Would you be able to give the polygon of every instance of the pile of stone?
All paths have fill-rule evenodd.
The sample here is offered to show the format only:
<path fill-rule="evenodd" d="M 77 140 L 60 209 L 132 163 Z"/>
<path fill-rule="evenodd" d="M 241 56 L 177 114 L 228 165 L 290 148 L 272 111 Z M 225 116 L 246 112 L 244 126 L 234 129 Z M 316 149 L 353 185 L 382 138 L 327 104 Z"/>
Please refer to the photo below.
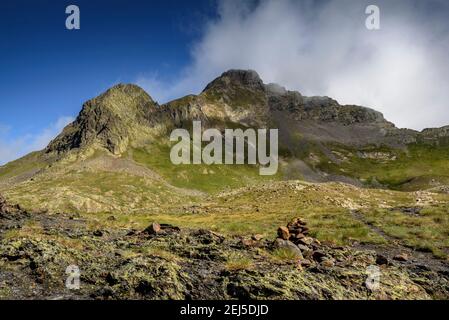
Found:
<path fill-rule="evenodd" d="M 300 218 L 296 218 L 291 221 L 286 227 L 281 226 L 278 230 L 278 237 L 284 240 L 289 240 L 293 242 L 297 242 L 300 240 L 305 238 L 309 233 L 309 229 L 306 222 Z"/>
<path fill-rule="evenodd" d="M 303 265 L 310 265 L 315 262 L 329 266 L 333 265 L 332 259 L 324 252 L 320 242 L 316 239 L 309 236 L 309 229 L 306 222 L 300 218 L 295 218 L 285 227 L 283 226 L 279 227 L 277 231 L 278 236 L 274 243 L 274 248 L 282 248 L 290 251 L 297 256 L 297 257 Z"/>

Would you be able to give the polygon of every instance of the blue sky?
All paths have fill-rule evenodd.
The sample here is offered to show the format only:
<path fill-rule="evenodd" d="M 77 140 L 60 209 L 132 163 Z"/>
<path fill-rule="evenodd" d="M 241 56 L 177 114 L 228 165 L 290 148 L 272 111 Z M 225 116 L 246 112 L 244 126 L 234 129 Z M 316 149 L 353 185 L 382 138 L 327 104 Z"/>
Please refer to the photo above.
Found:
<path fill-rule="evenodd" d="M 89 1 L 13 0 L 0 2 L 0 148 L 0 163 L 16 156 L 17 149 L 27 149 L 25 144 L 40 144 L 50 132 L 60 129 L 62 123 L 78 113 L 83 102 L 97 95 L 117 82 L 134 82 L 139 77 L 144 77 L 147 72 L 156 73 L 163 78 L 173 77 L 189 60 L 189 45 L 200 35 L 200 24 L 213 17 L 215 4 L 212 0 L 182 1 L 169 0 L 159 1 Z M 78 4 L 81 14 L 81 30 L 67 30 L 65 26 L 65 7 L 70 4 Z M 15 149 L 9 152 L 5 148 Z"/>
<path fill-rule="evenodd" d="M 449 124 L 449 65 L 446 60 L 449 55 L 449 0 L 378 0 L 374 1 L 362 0 L 191 0 L 147 0 L 89 0 L 2 0 L 0 4 L 0 165 L 32 151 L 43 148 L 80 110 L 83 103 L 119 82 L 139 83 L 156 100 L 163 102 L 191 93 L 197 93 L 211 80 L 225 70 L 232 68 L 255 69 L 265 82 L 276 82 L 307 95 L 329 95 L 343 103 L 363 105 L 377 109 L 399 126 L 420 129 Z M 380 7 L 381 30 L 370 31 L 365 28 L 365 6 L 374 3 Z M 70 4 L 78 5 L 81 12 L 81 30 L 65 30 L 65 7 Z"/>

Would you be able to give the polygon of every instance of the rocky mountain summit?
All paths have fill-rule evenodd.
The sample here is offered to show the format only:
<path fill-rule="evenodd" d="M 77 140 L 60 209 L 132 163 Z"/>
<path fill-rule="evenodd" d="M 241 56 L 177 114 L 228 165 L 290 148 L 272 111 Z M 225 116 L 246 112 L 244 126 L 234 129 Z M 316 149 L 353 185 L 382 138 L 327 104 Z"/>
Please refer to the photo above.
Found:
<path fill-rule="evenodd" d="M 351 145 L 365 145 L 369 144 L 401 146 L 418 141 L 435 141 L 448 136 L 448 129 L 428 129 L 421 133 L 411 130 L 397 129 L 392 123 L 387 121 L 380 112 L 364 107 L 352 105 L 341 105 L 336 101 L 328 97 L 306 97 L 295 91 L 289 91 L 276 84 L 264 84 L 255 71 L 229 70 L 208 84 L 201 94 L 188 96 L 160 106 L 142 89 L 134 85 L 120 84 L 110 89 L 100 96 L 85 103 L 82 110 L 74 123 L 70 124 L 46 149 L 46 153 L 61 152 L 85 147 L 94 144 L 102 147 L 114 154 L 122 154 L 132 144 L 137 145 L 152 135 L 171 128 L 185 125 L 194 120 L 202 120 L 210 126 L 219 126 L 225 123 L 232 123 L 245 127 L 264 127 L 277 128 L 281 131 L 282 143 L 289 149 L 291 137 L 300 134 L 307 140 L 326 142 L 336 142 Z"/>

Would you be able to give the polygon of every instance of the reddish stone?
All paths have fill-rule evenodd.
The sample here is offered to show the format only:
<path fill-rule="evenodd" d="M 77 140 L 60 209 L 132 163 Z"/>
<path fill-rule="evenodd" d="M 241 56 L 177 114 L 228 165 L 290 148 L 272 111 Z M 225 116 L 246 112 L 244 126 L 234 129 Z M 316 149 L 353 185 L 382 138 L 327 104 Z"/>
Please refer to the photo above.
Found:
<path fill-rule="evenodd" d="M 282 227 L 282 226 L 278 228 L 278 233 L 277 231 L 279 238 L 280 238 L 284 240 L 288 240 L 290 238 L 290 234 L 288 228 L 284 227 Z"/>

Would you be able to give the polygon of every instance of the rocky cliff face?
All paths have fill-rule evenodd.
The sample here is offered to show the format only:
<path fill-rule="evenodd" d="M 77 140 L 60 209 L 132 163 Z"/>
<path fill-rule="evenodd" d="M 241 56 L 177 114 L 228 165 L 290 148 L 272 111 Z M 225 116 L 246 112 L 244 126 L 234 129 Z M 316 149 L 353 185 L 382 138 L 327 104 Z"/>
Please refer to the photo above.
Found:
<path fill-rule="evenodd" d="M 152 112 L 157 108 L 157 105 L 147 93 L 137 86 L 131 85 L 120 84 L 110 89 L 98 97 L 86 102 L 83 106 L 82 110 L 76 120 L 65 128 L 61 134 L 52 141 L 46 149 L 47 153 L 57 152 L 58 153 L 75 149 L 86 147 L 95 143 L 114 154 L 120 154 L 126 150 L 130 142 L 134 137 L 136 129 L 141 126 L 149 126 Z"/>

